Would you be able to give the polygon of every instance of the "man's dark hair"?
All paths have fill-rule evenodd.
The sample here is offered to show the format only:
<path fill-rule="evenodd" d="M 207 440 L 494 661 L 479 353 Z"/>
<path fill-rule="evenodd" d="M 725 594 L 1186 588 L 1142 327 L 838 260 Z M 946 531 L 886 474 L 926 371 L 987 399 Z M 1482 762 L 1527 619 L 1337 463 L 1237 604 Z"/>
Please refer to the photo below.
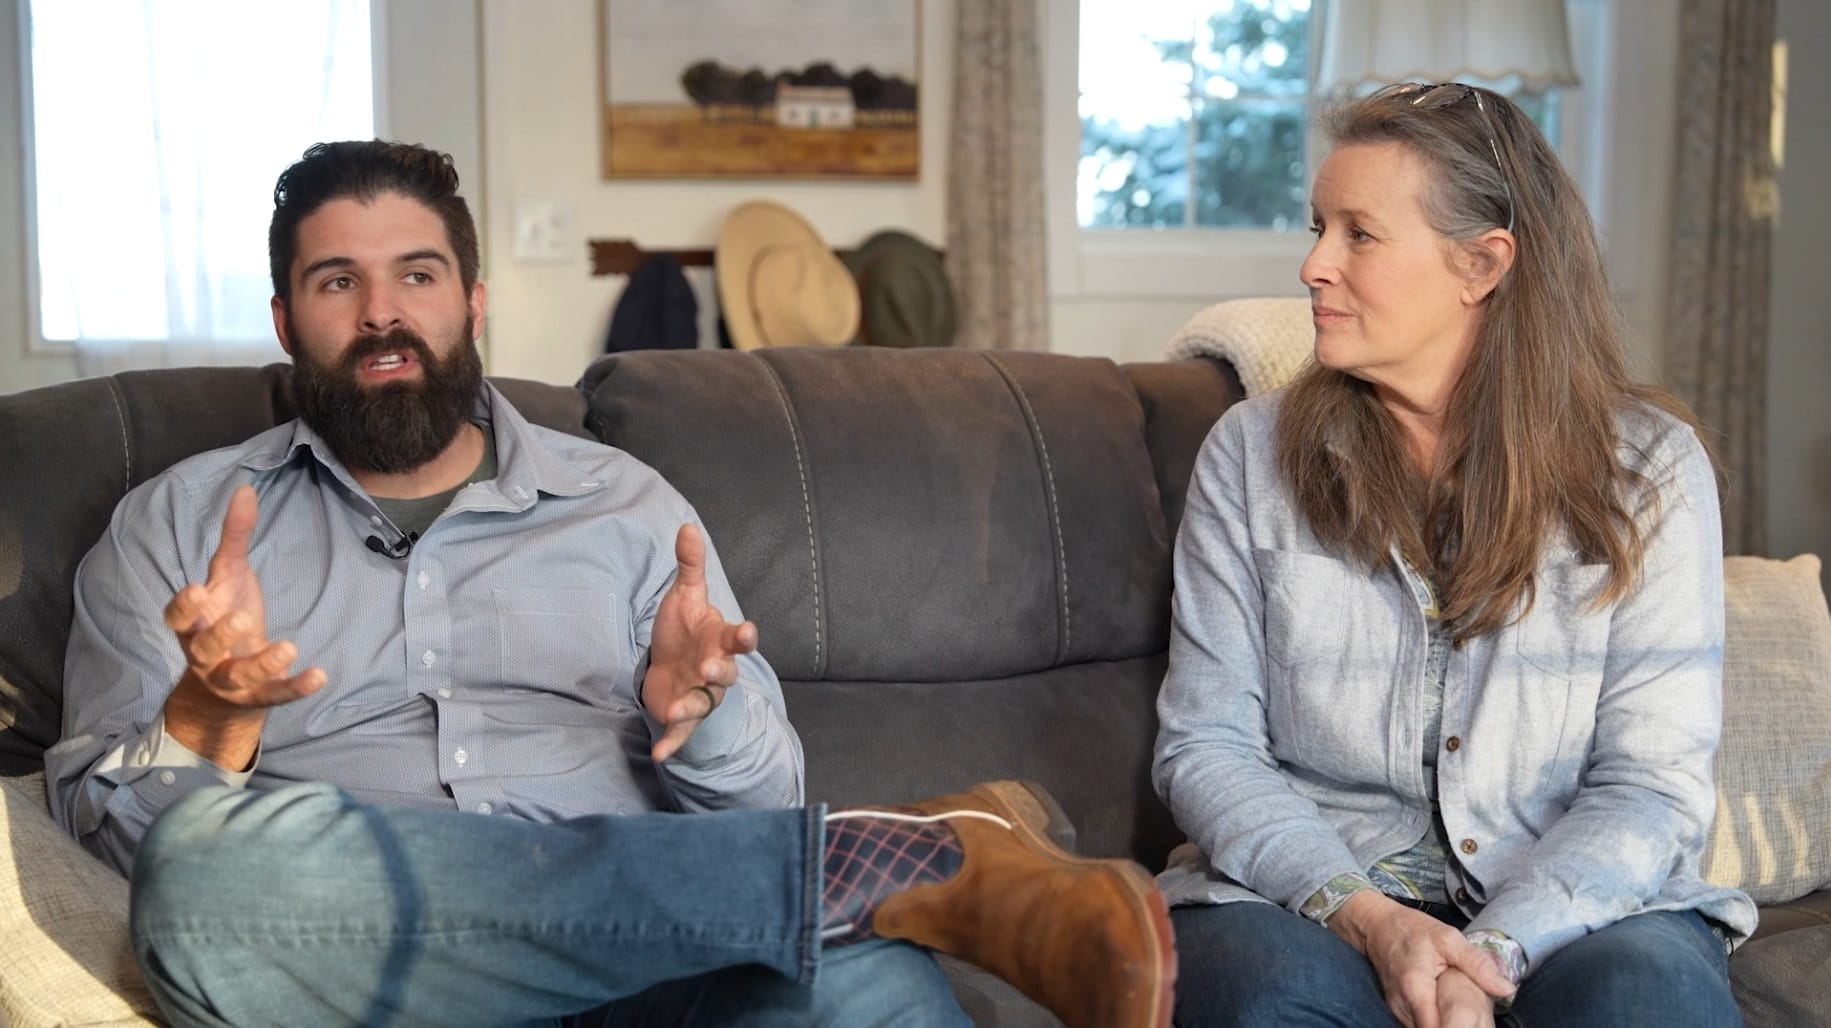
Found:
<path fill-rule="evenodd" d="M 301 221 L 331 199 L 354 198 L 367 205 L 381 194 L 392 193 L 418 201 L 439 215 L 458 264 L 462 284 L 467 295 L 479 275 L 479 246 L 475 224 L 465 200 L 457 193 L 459 178 L 450 156 L 419 145 L 376 140 L 317 143 L 280 175 L 274 190 L 274 210 L 269 232 L 270 271 L 275 294 L 284 302 L 290 301 L 290 267 L 296 252 L 298 227 Z"/>

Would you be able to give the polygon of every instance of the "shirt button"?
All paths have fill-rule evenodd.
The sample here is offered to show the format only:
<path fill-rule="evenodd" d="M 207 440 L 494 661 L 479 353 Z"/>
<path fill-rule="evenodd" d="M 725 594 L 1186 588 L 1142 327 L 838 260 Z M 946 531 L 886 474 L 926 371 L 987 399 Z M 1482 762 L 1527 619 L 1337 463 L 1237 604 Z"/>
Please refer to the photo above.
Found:
<path fill-rule="evenodd" d="M 1465 854 L 1472 855 L 1476 853 L 1478 849 L 1478 844 L 1471 838 L 1464 838 L 1460 844 L 1460 850 Z"/>
<path fill-rule="evenodd" d="M 461 766 L 467 762 L 468 758 L 468 754 L 465 749 L 459 748 L 454 752 L 453 757 L 454 762 Z M 1465 843 L 1465 848 L 1472 846 L 1472 843 Z"/>
<path fill-rule="evenodd" d="M 1445 747 L 1448 751 L 1453 752 L 1460 750 L 1461 742 L 1459 737 L 1453 736 L 1445 741 Z"/>
<path fill-rule="evenodd" d="M 1471 902 L 1471 898 L 1466 889 L 1459 887 L 1456 891 L 1455 896 L 1456 900 L 1460 903 L 1466 904 Z"/>
<path fill-rule="evenodd" d="M 450 689 L 445 687 L 441 687 L 436 690 L 439 697 L 449 699 L 452 694 Z"/>
<path fill-rule="evenodd" d="M 486 801 L 478 804 L 477 811 L 479 814 L 488 815 L 493 812 L 493 808 L 492 804 Z"/>
<path fill-rule="evenodd" d="M 369 519 L 372 526 L 379 527 L 382 525 L 382 520 L 380 516 L 372 515 Z"/>
<path fill-rule="evenodd" d="M 429 587 L 430 577 L 429 573 L 422 571 L 418 576 L 417 581 L 420 588 L 424 590 Z"/>
<path fill-rule="evenodd" d="M 436 661 L 436 654 L 431 650 L 427 650 L 422 654 L 421 661 L 424 666 L 429 668 L 433 666 Z"/>
<path fill-rule="evenodd" d="M 169 770 L 164 770 L 159 773 L 158 777 L 161 784 L 167 786 L 171 786 L 175 784 L 176 776 L 174 772 Z"/>

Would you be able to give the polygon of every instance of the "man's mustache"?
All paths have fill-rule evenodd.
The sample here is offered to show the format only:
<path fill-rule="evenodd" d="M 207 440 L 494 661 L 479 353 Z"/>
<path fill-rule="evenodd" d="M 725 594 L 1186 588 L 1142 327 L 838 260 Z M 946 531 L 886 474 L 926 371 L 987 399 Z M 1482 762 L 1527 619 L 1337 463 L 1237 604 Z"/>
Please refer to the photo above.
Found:
<path fill-rule="evenodd" d="M 409 329 L 402 327 L 378 334 L 367 334 L 356 337 L 344 354 L 340 362 L 344 372 L 353 374 L 362 361 L 376 355 L 397 350 L 407 350 L 413 353 L 423 367 L 434 365 L 434 358 L 429 346 L 422 338 Z"/>

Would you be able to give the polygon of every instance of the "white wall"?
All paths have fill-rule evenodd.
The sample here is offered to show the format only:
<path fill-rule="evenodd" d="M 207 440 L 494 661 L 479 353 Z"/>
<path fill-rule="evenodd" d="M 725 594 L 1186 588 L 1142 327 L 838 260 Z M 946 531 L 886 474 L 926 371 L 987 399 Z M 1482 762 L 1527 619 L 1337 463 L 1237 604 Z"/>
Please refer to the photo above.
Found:
<path fill-rule="evenodd" d="M 946 157 L 953 3 L 949 0 L 923 0 L 920 66 L 921 170 L 915 182 L 745 181 L 607 181 L 600 179 L 598 0 L 482 0 L 485 167 L 485 238 L 496 240 L 487 257 L 489 369 L 494 373 L 571 384 L 600 349 L 612 308 L 625 280 L 621 276 L 591 277 L 586 238 L 630 238 L 647 249 L 710 248 L 724 213 L 747 200 L 770 198 L 804 214 L 830 245 L 849 248 L 880 228 L 899 227 L 944 246 Z M 516 205 L 543 202 L 569 204 L 577 231 L 576 257 L 561 264 L 515 261 L 510 246 Z"/>

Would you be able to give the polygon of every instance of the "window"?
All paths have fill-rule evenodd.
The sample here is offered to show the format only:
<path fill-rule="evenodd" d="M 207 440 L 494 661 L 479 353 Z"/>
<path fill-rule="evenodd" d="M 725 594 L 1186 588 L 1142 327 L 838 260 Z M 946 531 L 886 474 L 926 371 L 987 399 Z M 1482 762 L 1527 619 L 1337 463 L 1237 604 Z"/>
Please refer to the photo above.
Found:
<path fill-rule="evenodd" d="M 1081 147 L 1076 179 L 1076 220 L 1081 227 L 1250 227 L 1282 230 L 1307 225 L 1304 157 L 1312 29 L 1309 0 L 1200 0 L 1142 5 L 1124 0 L 1082 0 L 1079 60 Z"/>
<path fill-rule="evenodd" d="M 265 230 L 271 214 L 271 185 L 279 173 L 317 139 L 372 137 L 375 124 L 369 0 L 324 0 L 302 5 L 270 0 L 201 0 L 183 3 L 110 0 L 25 0 L 26 116 L 29 295 L 38 341 L 84 345 L 148 341 L 272 346 Z"/>

